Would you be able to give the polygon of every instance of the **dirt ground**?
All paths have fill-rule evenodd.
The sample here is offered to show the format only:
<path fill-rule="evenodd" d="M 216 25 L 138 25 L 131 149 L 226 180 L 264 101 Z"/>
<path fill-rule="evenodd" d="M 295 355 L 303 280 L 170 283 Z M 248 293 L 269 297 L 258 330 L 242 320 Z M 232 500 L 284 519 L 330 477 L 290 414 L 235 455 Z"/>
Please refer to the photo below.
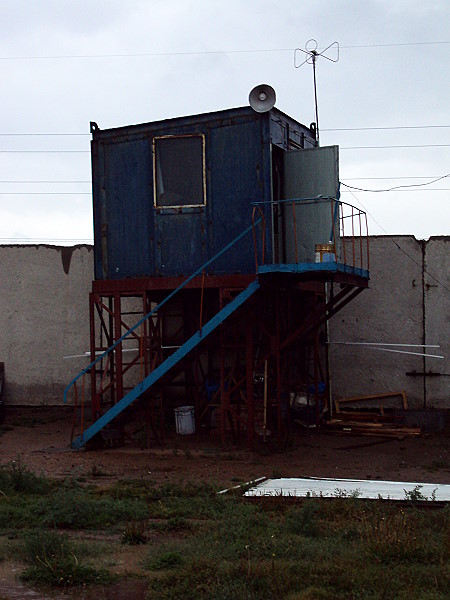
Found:
<path fill-rule="evenodd" d="M 1 465 L 20 458 L 30 469 L 53 478 L 80 477 L 100 483 L 125 478 L 143 478 L 159 484 L 166 482 L 209 482 L 228 487 L 260 477 L 297 477 L 306 476 L 388 480 L 450 484 L 450 431 L 445 431 L 400 439 L 386 439 L 299 429 L 294 432 L 289 449 L 283 452 L 270 452 L 268 447 L 261 444 L 257 451 L 253 453 L 244 448 L 233 447 L 221 448 L 217 439 L 208 434 L 189 436 L 171 435 L 164 443 L 145 450 L 130 446 L 92 451 L 75 451 L 70 449 L 71 415 L 66 411 L 45 408 L 33 409 L 9 408 L 6 412 L 0 436 Z"/>

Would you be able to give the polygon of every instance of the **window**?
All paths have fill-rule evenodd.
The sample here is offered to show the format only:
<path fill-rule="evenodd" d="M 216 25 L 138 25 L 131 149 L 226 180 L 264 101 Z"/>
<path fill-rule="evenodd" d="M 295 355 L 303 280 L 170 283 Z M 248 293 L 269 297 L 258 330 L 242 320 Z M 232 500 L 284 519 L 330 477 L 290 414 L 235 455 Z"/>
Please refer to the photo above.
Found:
<path fill-rule="evenodd" d="M 159 207 L 170 207 L 197 206 L 205 204 L 204 168 L 204 136 L 200 135 L 177 136 L 154 138 L 153 143 L 154 175 L 154 206 Z"/>

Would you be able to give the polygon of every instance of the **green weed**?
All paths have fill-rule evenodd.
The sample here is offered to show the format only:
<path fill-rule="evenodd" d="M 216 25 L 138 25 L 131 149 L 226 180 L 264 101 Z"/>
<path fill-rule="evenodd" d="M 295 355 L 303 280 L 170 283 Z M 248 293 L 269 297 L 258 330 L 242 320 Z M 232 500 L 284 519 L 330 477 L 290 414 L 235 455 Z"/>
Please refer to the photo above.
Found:
<path fill-rule="evenodd" d="M 285 530 L 288 532 L 299 535 L 303 535 L 309 537 L 315 537 L 319 533 L 318 524 L 318 505 L 316 501 L 312 499 L 307 499 L 300 508 L 296 507 L 287 511 L 285 521 Z"/>
<path fill-rule="evenodd" d="M 50 496 L 41 498 L 33 507 L 33 511 L 38 523 L 45 527 L 76 529 L 96 529 L 107 528 L 124 522 L 143 519 L 147 516 L 147 504 L 140 499 L 129 499 L 119 500 L 106 496 L 99 495 L 88 489 L 69 486 L 63 486 Z"/>
<path fill-rule="evenodd" d="M 33 472 L 24 464 L 19 456 L 16 460 L 10 462 L 5 465 L 0 466 L 0 495 L 7 496 L 19 492 L 25 494 L 43 494 L 49 491 L 50 485 L 49 481 L 43 476 L 37 475 Z"/>
<path fill-rule="evenodd" d="M 26 537 L 24 543 L 24 558 L 31 565 L 24 570 L 21 576 L 23 580 L 35 583 L 61 587 L 94 583 L 105 583 L 111 581 L 110 575 L 104 570 L 98 570 L 84 563 L 77 557 L 75 545 L 69 542 L 67 536 L 54 532 L 38 531 Z"/>
<path fill-rule="evenodd" d="M 152 559 L 148 560 L 146 564 L 146 568 L 150 570 L 165 570 L 177 568 L 181 566 L 184 561 L 182 556 L 180 552 L 168 550 L 163 552 Z"/>
<path fill-rule="evenodd" d="M 126 522 L 125 528 L 122 534 L 122 543 L 132 545 L 136 545 L 145 544 L 147 541 L 147 536 L 146 534 L 148 526 L 148 521 L 145 519 L 142 520 Z"/>
<path fill-rule="evenodd" d="M 158 486 L 149 481 L 123 481 L 101 490 L 93 486 L 83 486 L 74 480 L 61 483 L 47 482 L 41 495 L 13 491 L 23 486 L 24 478 L 20 484 L 9 484 L 10 495 L 0 495 L 0 525 L 14 539 L 6 540 L 0 555 L 10 559 L 24 537 L 28 540 L 21 551 L 28 562 L 24 576 L 34 582 L 65 586 L 108 580 L 106 571 L 93 569 L 87 560 L 95 560 L 97 566 L 112 566 L 121 543 L 147 543 L 143 565 L 149 572 L 149 597 L 156 600 L 191 598 L 198 600 L 323 599 L 405 600 L 414 597 L 430 600 L 444 600 L 448 586 L 448 565 L 450 558 L 450 509 L 431 505 L 423 512 L 419 487 L 405 507 L 388 502 L 368 501 L 342 494 L 330 499 L 314 497 L 303 500 L 268 498 L 253 504 L 236 495 L 218 495 L 213 485 L 187 483 Z M 79 530 L 84 542 L 75 543 L 57 530 Z M 102 553 L 97 546 L 96 536 L 111 549 Z M 25 532 L 31 523 L 43 530 L 31 535 Z M 20 472 L 28 471 L 21 465 Z"/>

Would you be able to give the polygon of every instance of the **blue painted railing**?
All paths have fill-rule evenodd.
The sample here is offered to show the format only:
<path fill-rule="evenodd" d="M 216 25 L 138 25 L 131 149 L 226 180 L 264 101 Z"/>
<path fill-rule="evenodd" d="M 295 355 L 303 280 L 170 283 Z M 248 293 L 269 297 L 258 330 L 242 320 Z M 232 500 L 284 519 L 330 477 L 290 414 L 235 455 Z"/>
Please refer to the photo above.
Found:
<path fill-rule="evenodd" d="M 246 288 L 224 307 L 187 341 L 113 406 L 71 443 L 73 448 L 78 449 L 98 433 L 151 386 L 164 375 L 221 324 L 252 295 L 260 288 L 259 283 L 255 280 L 249 284 Z"/>
<path fill-rule="evenodd" d="M 101 361 L 121 343 L 133 332 L 151 317 L 164 305 L 185 287 L 191 281 L 196 277 L 202 274 L 203 271 L 253 230 L 255 226 L 261 222 L 263 218 L 258 218 L 252 225 L 247 228 L 215 255 L 200 267 L 179 286 L 169 294 L 151 311 L 147 314 L 133 326 L 120 338 L 85 368 L 78 373 L 70 382 L 66 387 L 64 391 L 64 404 L 67 400 L 69 391 L 83 375 L 87 373 Z"/>

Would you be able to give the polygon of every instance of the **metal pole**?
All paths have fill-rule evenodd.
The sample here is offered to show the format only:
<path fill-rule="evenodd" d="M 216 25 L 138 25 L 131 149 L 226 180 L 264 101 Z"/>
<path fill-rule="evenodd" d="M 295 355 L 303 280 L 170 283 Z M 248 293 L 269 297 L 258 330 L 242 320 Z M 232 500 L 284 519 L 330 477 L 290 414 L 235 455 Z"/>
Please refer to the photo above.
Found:
<path fill-rule="evenodd" d="M 329 316 L 328 309 L 326 312 L 326 320 L 325 324 L 326 330 L 326 359 L 327 381 L 328 410 L 328 415 L 331 420 L 333 414 L 332 405 L 332 377 L 331 370 L 330 349 L 330 345 L 329 343 L 330 339 Z M 325 297 L 326 307 L 329 303 L 333 294 L 329 292 L 329 284 L 325 281 Z M 332 289 L 333 283 L 331 283 L 331 291 Z"/>
<path fill-rule="evenodd" d="M 320 145 L 319 140 L 319 129 L 318 106 L 317 94 L 316 75 L 316 64 L 317 52 L 313 51 L 312 53 L 313 74 L 314 90 L 315 104 L 316 126 L 316 131 L 317 143 L 318 147 Z"/>

